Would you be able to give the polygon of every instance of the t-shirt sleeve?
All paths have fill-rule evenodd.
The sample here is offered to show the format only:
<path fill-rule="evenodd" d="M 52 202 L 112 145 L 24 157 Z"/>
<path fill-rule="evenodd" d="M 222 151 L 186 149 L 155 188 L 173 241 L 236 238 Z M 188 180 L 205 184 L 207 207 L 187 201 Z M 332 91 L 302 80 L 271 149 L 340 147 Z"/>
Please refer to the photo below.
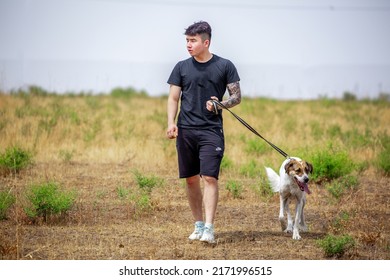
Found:
<path fill-rule="evenodd" d="M 180 69 L 180 62 L 176 64 L 169 77 L 167 83 L 171 85 L 182 86 L 181 76 Z"/>
<path fill-rule="evenodd" d="M 238 72 L 234 64 L 229 60 L 227 62 L 227 84 L 240 81 L 240 76 L 239 78 Z"/>

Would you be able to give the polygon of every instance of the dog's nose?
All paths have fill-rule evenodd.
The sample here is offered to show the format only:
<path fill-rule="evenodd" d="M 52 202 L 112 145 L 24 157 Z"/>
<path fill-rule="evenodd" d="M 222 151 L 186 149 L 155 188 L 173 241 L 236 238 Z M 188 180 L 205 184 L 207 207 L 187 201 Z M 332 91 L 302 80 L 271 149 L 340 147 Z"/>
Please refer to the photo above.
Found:
<path fill-rule="evenodd" d="M 305 183 L 308 183 L 309 182 L 309 178 L 307 177 L 305 177 L 304 180 Z"/>

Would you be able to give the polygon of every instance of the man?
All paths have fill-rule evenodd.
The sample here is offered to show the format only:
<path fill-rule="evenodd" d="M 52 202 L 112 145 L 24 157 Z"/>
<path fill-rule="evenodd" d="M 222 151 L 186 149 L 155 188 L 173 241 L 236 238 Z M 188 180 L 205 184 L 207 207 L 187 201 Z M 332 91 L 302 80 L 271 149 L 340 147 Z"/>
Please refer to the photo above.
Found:
<path fill-rule="evenodd" d="M 166 134 L 169 139 L 177 138 L 176 142 L 179 170 L 179 177 L 186 179 L 187 192 L 189 204 L 195 223 L 195 231 L 189 236 L 189 240 L 198 240 L 210 243 L 215 243 L 214 230 L 214 222 L 218 199 L 218 179 L 220 166 L 224 152 L 224 141 L 222 117 L 222 108 L 214 107 L 212 100 L 222 100 L 227 88 L 230 98 L 220 102 L 229 109 L 241 102 L 240 79 L 236 69 L 233 63 L 210 52 L 211 28 L 207 22 L 201 21 L 189 26 L 185 31 L 188 51 L 191 57 L 176 64 L 168 80 L 170 87 L 167 108 L 168 126 Z M 180 111 L 176 125 L 175 121 L 178 109 L 180 99 Z M 203 196 L 200 184 L 202 179 L 204 185 Z M 203 219 L 202 201 L 204 205 L 205 219 Z"/>

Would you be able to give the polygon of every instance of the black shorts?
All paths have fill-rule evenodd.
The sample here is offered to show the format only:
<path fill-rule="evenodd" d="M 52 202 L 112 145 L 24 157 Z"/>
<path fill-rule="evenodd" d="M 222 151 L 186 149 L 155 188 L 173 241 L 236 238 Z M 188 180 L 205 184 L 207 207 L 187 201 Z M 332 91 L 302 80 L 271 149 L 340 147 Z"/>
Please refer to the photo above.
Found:
<path fill-rule="evenodd" d="M 178 154 L 179 176 L 181 178 L 186 178 L 198 175 L 209 176 L 218 179 L 219 175 L 220 167 L 224 152 L 224 139 L 223 130 L 219 128 L 213 129 L 193 129 L 179 128 L 176 146 Z"/>

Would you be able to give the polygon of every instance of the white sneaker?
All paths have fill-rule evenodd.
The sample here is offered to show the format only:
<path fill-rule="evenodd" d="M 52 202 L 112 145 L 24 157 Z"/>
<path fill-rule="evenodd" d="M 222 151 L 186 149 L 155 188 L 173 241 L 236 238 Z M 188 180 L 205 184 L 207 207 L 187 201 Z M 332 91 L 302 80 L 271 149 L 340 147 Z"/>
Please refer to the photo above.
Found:
<path fill-rule="evenodd" d="M 205 226 L 204 229 L 202 237 L 201 236 L 200 241 L 209 243 L 210 244 L 216 243 L 215 242 L 214 232 L 214 228 L 211 224 L 211 226 Z"/>
<path fill-rule="evenodd" d="M 195 229 L 193 233 L 189 236 L 189 240 L 193 241 L 194 240 L 200 240 L 203 234 L 204 230 L 204 222 L 196 222 L 195 225 Z"/>

